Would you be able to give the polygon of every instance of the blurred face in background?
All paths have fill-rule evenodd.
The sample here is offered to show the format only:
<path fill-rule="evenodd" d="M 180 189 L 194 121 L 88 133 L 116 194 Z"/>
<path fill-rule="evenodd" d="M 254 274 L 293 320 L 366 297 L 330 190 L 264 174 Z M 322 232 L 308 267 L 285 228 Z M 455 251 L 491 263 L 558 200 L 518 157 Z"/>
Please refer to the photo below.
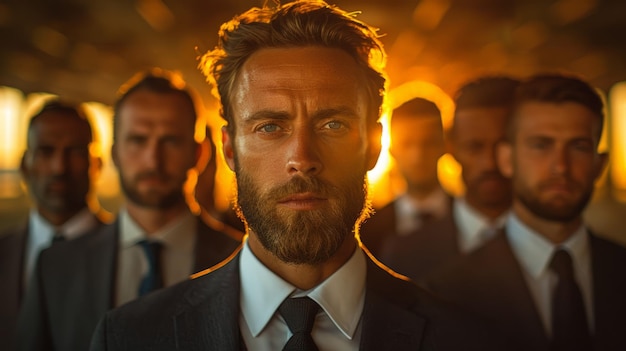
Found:
<path fill-rule="evenodd" d="M 184 204 L 183 186 L 187 178 L 187 171 L 195 165 L 199 152 L 198 145 L 194 139 L 195 120 L 192 106 L 184 97 L 176 93 L 158 93 L 142 90 L 138 90 L 129 95 L 120 107 L 116 121 L 116 140 L 112 148 L 112 155 L 119 172 L 121 186 L 127 199 L 138 206 L 159 209 L 165 209 Z"/>
<path fill-rule="evenodd" d="M 46 219 L 59 218 L 68 219 L 77 212 L 86 207 L 88 194 L 90 189 L 92 159 L 89 151 L 92 135 L 88 122 L 70 112 L 50 110 L 42 113 L 32 125 L 28 135 L 28 148 L 23 158 L 21 168 L 22 173 L 41 215 Z M 94 160 L 94 167 L 101 165 Z M 63 223 L 52 223 L 58 225 Z"/>
<path fill-rule="evenodd" d="M 510 181 L 501 174 L 497 166 L 496 157 L 496 147 L 505 137 L 505 129 L 508 110 L 504 108 L 488 108 L 476 107 L 456 111 L 453 130 L 450 135 L 450 152 L 462 167 L 462 177 L 466 189 L 465 198 L 468 203 L 477 209 L 502 208 L 510 207 L 511 199 L 511 188 Z"/>
<path fill-rule="evenodd" d="M 514 208 L 517 213 L 523 216 L 530 215 L 552 221 L 566 222 L 578 220 L 583 210 L 592 196 L 595 181 L 603 169 L 606 161 L 606 155 L 597 153 L 600 125 L 598 116 L 581 104 L 570 102 L 557 104 L 553 103 L 529 102 L 522 105 L 515 114 L 513 140 L 511 144 L 506 143 L 501 146 L 499 152 L 499 162 L 504 173 L 512 178 L 515 198 Z"/>
<path fill-rule="evenodd" d="M 439 186 L 437 167 L 439 158 L 444 154 L 445 150 L 443 138 L 443 133 L 439 116 L 434 115 L 414 116 L 405 116 L 394 114 L 392 117 L 390 154 L 394 157 L 397 167 L 406 181 L 409 192 L 413 190 L 420 192 L 430 192 Z"/>

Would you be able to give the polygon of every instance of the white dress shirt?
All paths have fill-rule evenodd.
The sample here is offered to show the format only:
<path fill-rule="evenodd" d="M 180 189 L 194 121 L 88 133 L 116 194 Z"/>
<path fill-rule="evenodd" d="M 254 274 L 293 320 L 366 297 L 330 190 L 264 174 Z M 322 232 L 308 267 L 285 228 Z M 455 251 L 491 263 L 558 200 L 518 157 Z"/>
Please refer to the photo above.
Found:
<path fill-rule="evenodd" d="M 38 257 L 41 251 L 47 248 L 51 245 L 55 233 L 61 233 L 66 240 L 74 239 L 84 234 L 97 226 L 99 222 L 95 215 L 86 208 L 79 212 L 59 227 L 55 227 L 45 219 L 34 209 L 30 211 L 26 247 L 24 266 L 24 287 L 27 287 Z"/>
<path fill-rule="evenodd" d="M 126 209 L 122 208 L 119 213 L 120 236 L 118 260 L 116 279 L 116 294 L 115 305 L 119 306 L 138 297 L 139 286 L 143 278 L 149 271 L 149 265 L 143 249 L 137 242 L 146 239 L 160 242 L 163 246 L 161 252 L 161 265 L 164 288 L 189 278 L 193 268 L 195 256 L 194 251 L 197 227 L 196 217 L 188 210 L 164 227 L 154 233 L 148 238 L 143 230 L 131 217 Z"/>
<path fill-rule="evenodd" d="M 453 217 L 459 232 L 459 236 L 458 240 L 460 252 L 466 254 L 475 250 L 494 237 L 499 229 L 503 228 L 508 215 L 508 211 L 504 213 L 493 221 L 480 213 L 468 205 L 464 198 L 456 198 L 453 204 Z"/>
<path fill-rule="evenodd" d="M 239 322 L 242 337 L 248 349 L 258 351 L 270 351 L 281 350 L 291 336 L 288 326 L 277 310 L 284 299 L 291 297 L 300 297 L 307 296 L 318 303 L 321 308 L 316 317 L 314 327 L 311 335 L 319 350 L 359 350 L 361 329 L 360 320 L 364 305 L 366 273 L 366 258 L 359 246 L 349 260 L 338 270 L 319 285 L 309 291 L 301 291 L 275 274 L 260 262 L 252 252 L 246 240 L 240 258 L 240 272 L 241 288 L 240 301 L 241 311 Z"/>
<path fill-rule="evenodd" d="M 549 268 L 550 262 L 555 251 L 559 249 L 565 249 L 571 256 L 573 263 L 574 275 L 582 294 L 590 332 L 594 331 L 593 308 L 593 296 L 591 266 L 591 255 L 586 227 L 582 226 L 566 241 L 559 245 L 555 245 L 540 235 L 536 233 L 520 221 L 513 213 L 506 222 L 506 235 L 516 257 L 522 268 L 523 274 L 540 316 L 545 330 L 548 336 L 552 335 L 551 314 L 551 296 L 559 278 Z"/>
<path fill-rule="evenodd" d="M 430 194 L 424 199 L 419 201 L 411 197 L 406 193 L 398 197 L 394 203 L 396 216 L 396 233 L 401 236 L 406 236 L 419 229 L 423 224 L 416 215 L 423 212 L 431 214 L 436 218 L 443 218 L 449 211 L 449 197 L 442 188 L 438 188 Z"/>

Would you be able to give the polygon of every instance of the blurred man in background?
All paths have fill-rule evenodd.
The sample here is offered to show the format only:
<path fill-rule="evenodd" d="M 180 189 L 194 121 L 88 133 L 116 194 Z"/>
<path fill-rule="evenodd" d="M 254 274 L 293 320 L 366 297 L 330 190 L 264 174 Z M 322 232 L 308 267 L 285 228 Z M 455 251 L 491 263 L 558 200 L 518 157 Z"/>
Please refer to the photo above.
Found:
<path fill-rule="evenodd" d="M 22 227 L 8 231 L 0 236 L 0 280 L 4 286 L 0 290 L 0 343 L 5 346 L 12 345 L 19 308 L 40 252 L 54 243 L 74 239 L 99 226 L 108 220 L 107 214 L 97 209 L 95 199 L 90 195 L 94 179 L 101 167 L 101 161 L 90 152 L 93 135 L 90 124 L 82 107 L 57 100 L 48 101 L 29 121 L 27 138 L 27 148 L 21 162 L 21 173 L 30 193 L 33 202 L 28 221 Z"/>
<path fill-rule="evenodd" d="M 435 292 L 492 322 L 500 331 L 526 350 L 578 351 L 623 349 L 626 344 L 626 298 L 626 276 L 623 269 L 626 265 L 626 249 L 598 237 L 583 221 L 582 213 L 592 196 L 595 183 L 605 166 L 608 154 L 598 152 L 604 117 L 602 100 L 593 87 L 576 77 L 553 74 L 533 76 L 521 84 L 516 95 L 516 100 L 507 128 L 507 140 L 498 148 L 498 164 L 504 175 L 512 179 L 514 197 L 511 216 L 507 219 L 505 232 L 461 260 L 437 273 L 428 283 Z"/>
<path fill-rule="evenodd" d="M 96 323 L 106 311 L 155 290 L 188 279 L 190 274 L 208 268 L 229 256 L 240 245 L 235 239 L 208 226 L 188 209 L 183 190 L 188 171 L 195 166 L 200 154 L 199 144 L 194 139 L 197 115 L 192 95 L 180 77 L 161 69 L 136 76 L 123 86 L 114 111 L 112 158 L 118 170 L 121 187 L 126 199 L 116 221 L 77 240 L 60 244 L 42 253 L 33 282 L 33 286 L 27 295 L 20 319 L 19 338 L 21 350 L 87 350 Z"/>
<path fill-rule="evenodd" d="M 499 229 L 503 226 L 511 204 L 511 190 L 510 181 L 501 174 L 497 167 L 495 151 L 498 144 L 504 140 L 506 120 L 512 104 L 515 90 L 519 82 L 512 78 L 500 76 L 480 78 L 470 82 L 460 88 L 455 97 L 455 110 L 452 126 L 447 135 L 448 150 L 461 166 L 465 192 L 463 196 L 454 199 L 451 211 L 443 218 L 429 223 L 413 233 L 404 237 L 398 237 L 384 247 L 379 256 L 382 261 L 398 272 L 419 282 L 439 267 L 459 257 L 475 250 L 494 237 Z"/>

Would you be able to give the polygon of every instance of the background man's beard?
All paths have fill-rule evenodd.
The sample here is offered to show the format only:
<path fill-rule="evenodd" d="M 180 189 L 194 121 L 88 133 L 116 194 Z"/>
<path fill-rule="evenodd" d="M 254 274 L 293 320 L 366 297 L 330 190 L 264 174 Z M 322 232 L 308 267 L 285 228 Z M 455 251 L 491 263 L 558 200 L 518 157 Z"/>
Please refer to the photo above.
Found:
<path fill-rule="evenodd" d="M 577 202 L 572 203 L 566 206 L 557 206 L 550 202 L 543 202 L 537 197 L 533 195 L 534 193 L 525 187 L 516 186 L 515 189 L 517 199 L 532 213 L 537 217 L 552 221 L 565 222 L 571 221 L 579 217 L 591 198 L 593 189 L 590 189 L 585 191 Z"/>
<path fill-rule="evenodd" d="M 139 206 L 147 208 L 159 209 L 162 210 L 171 208 L 185 202 L 185 199 L 182 190 L 182 184 L 173 191 L 168 193 L 162 194 L 154 192 L 150 192 L 142 194 L 138 191 L 134 185 L 124 179 L 120 174 L 119 180 L 124 196 L 131 202 Z"/>
<path fill-rule="evenodd" d="M 236 173 L 238 194 L 236 206 L 241 210 L 250 228 L 258 237 L 263 247 L 284 262 L 295 264 L 308 264 L 313 265 L 327 260 L 335 254 L 346 238 L 353 233 L 353 229 L 365 207 L 366 199 L 365 174 L 349 179 L 336 188 L 315 178 L 295 177 L 288 183 L 273 188 L 262 194 L 254 184 L 252 177 L 238 168 Z M 302 211 L 293 211 L 277 209 L 276 204 L 279 199 L 298 192 L 312 192 L 332 199 L 329 209 Z"/>

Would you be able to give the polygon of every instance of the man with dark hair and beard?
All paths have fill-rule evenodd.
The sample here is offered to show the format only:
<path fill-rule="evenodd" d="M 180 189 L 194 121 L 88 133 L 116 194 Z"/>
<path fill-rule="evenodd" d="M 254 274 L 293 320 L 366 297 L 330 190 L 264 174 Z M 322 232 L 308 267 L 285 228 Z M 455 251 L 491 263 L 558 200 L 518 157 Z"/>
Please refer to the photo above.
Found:
<path fill-rule="evenodd" d="M 453 123 L 446 136 L 446 147 L 461 167 L 461 176 L 465 190 L 463 194 L 454 198 L 447 213 L 436 220 L 430 220 L 418 229 L 403 236 L 398 236 L 382 245 L 378 252 L 380 260 L 393 269 L 419 282 L 441 267 L 479 248 L 495 236 L 499 229 L 503 227 L 511 205 L 511 181 L 504 177 L 497 168 L 496 155 L 496 147 L 505 137 L 506 120 L 513 103 L 515 89 L 520 81 L 507 76 L 496 75 L 480 77 L 465 84 L 459 88 L 454 98 L 455 104 Z"/>
<path fill-rule="evenodd" d="M 102 319 L 92 341 L 92 350 L 354 350 L 486 350 L 493 340 L 471 320 L 457 313 L 415 285 L 380 267 L 359 244 L 355 233 L 362 218 L 367 215 L 365 173 L 375 165 L 380 149 L 381 126 L 378 121 L 386 88 L 382 67 L 384 52 L 374 30 L 349 13 L 320 1 L 311 0 L 252 9 L 221 26 L 218 47 L 203 56 L 202 67 L 217 88 L 227 126 L 222 128 L 223 153 L 230 168 L 235 171 L 237 184 L 237 206 L 246 223 L 247 237 L 241 251 L 217 268 L 195 275 L 193 279 L 131 303 L 109 313 Z"/>
<path fill-rule="evenodd" d="M 502 172 L 512 180 L 513 196 L 512 214 L 507 220 L 505 232 L 463 260 L 435 275 L 428 283 L 432 290 L 493 322 L 504 333 L 528 350 L 622 350 L 626 344 L 626 298 L 626 275 L 622 272 L 626 264 L 626 249 L 598 237 L 585 224 L 581 214 L 592 195 L 595 183 L 605 166 L 608 154 L 597 151 L 603 127 L 603 101 L 590 85 L 576 77 L 555 74 L 533 76 L 518 86 L 514 108 L 507 124 L 507 140 L 498 147 L 498 165 Z"/>
<path fill-rule="evenodd" d="M 199 144 L 194 139 L 197 117 L 194 99 L 180 76 L 156 68 L 155 70 L 134 76 L 121 90 L 121 95 L 115 106 L 112 157 L 118 169 L 121 188 L 127 200 L 115 222 L 75 240 L 57 245 L 42 253 L 21 313 L 19 324 L 19 350 L 86 350 L 98 321 L 106 311 L 150 292 L 185 280 L 192 274 L 212 266 L 227 258 L 240 244 L 233 238 L 210 227 L 189 211 L 183 189 L 189 169 L 195 166 L 200 154 Z"/>

